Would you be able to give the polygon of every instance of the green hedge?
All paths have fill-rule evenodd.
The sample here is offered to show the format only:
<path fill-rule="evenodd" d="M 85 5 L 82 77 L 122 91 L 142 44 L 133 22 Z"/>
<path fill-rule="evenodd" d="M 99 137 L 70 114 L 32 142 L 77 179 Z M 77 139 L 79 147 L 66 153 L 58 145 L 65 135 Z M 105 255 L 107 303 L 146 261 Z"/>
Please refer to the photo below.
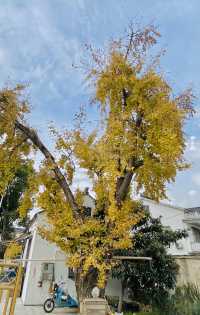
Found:
<path fill-rule="evenodd" d="M 137 313 L 131 312 L 127 312 L 129 313 L 124 313 L 124 315 L 159 315 L 159 313 L 157 312 L 141 312 Z"/>

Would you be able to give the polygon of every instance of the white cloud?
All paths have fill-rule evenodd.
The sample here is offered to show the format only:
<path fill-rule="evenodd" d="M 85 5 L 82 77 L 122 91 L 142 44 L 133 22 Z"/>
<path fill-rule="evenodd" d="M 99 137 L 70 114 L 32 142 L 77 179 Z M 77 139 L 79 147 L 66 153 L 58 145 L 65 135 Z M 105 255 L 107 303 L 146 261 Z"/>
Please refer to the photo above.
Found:
<path fill-rule="evenodd" d="M 76 172 L 73 183 L 73 190 L 76 190 L 78 188 L 82 190 L 84 190 L 86 187 L 91 188 L 92 186 L 91 180 L 89 178 L 85 170 L 83 169 L 78 169 Z"/>
<path fill-rule="evenodd" d="M 197 191 L 195 190 L 189 190 L 188 193 L 188 195 L 192 197 L 196 195 L 197 193 Z"/>
<path fill-rule="evenodd" d="M 139 4 L 136 0 L 121 1 L 117 6 L 114 0 L 91 1 L 83 0 L 71 1 L 61 0 L 56 2 L 45 0 L 23 1 L 2 1 L 0 13 L 0 38 L 1 42 L 0 55 L 0 63 L 1 67 L 0 80 L 1 87 L 10 77 L 10 82 L 30 82 L 31 104 L 35 107 L 31 117 L 35 126 L 40 128 L 40 133 L 48 144 L 50 142 L 47 133 L 43 133 L 45 122 L 54 119 L 57 123 L 70 122 L 75 106 L 79 106 L 83 100 L 81 93 L 85 94 L 86 86 L 82 85 L 80 73 L 71 68 L 72 63 L 78 64 L 83 45 L 86 41 L 100 47 L 108 38 L 118 36 L 122 33 L 128 22 L 137 15 L 142 16 L 145 8 L 145 19 L 149 22 L 155 16 L 155 12 L 158 12 L 156 24 L 160 24 L 165 46 L 165 38 L 168 43 L 168 52 L 165 61 L 165 67 L 169 73 L 173 73 L 174 82 L 181 85 L 191 80 L 196 82 L 198 88 L 199 82 L 199 32 L 198 15 L 199 1 L 182 0 L 180 7 L 180 0 L 161 1 L 155 0 L 153 4 L 148 6 L 146 0 L 141 0 Z M 193 202 L 200 203 L 200 168 L 200 139 L 197 133 L 189 138 L 185 155 L 187 160 L 192 163 L 192 169 L 181 174 L 180 180 L 175 183 L 170 199 L 173 203 L 188 204 Z M 90 186 L 86 174 L 80 173 L 76 176 L 75 185 L 81 187 Z M 198 110 L 196 122 L 192 122 L 192 127 L 197 121 L 196 128 L 200 120 L 200 110 Z M 188 54 L 181 54 L 185 46 L 188 50 Z M 183 34 L 191 41 L 186 43 Z"/>
<path fill-rule="evenodd" d="M 197 149 L 196 141 L 196 137 L 195 136 L 191 136 L 188 143 L 188 150 L 191 151 L 196 151 Z"/>
<path fill-rule="evenodd" d="M 185 154 L 186 159 L 193 164 L 194 163 L 200 163 L 200 138 L 197 138 L 196 136 L 192 136 L 187 140 L 187 144 Z"/>
<path fill-rule="evenodd" d="M 200 186 L 200 173 L 196 173 L 192 175 L 192 182 L 198 186 Z"/>

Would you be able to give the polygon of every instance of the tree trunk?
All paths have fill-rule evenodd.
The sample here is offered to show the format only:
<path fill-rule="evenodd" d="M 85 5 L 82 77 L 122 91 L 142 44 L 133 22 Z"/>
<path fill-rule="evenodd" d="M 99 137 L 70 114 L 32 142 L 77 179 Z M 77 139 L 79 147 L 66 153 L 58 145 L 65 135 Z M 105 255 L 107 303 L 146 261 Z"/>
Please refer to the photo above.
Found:
<path fill-rule="evenodd" d="M 75 284 L 77 293 L 77 297 L 80 304 L 85 298 L 87 298 L 91 297 L 91 292 L 94 287 L 97 286 L 97 282 L 98 274 L 96 269 L 92 268 L 91 268 L 85 276 L 82 276 L 81 274 L 81 270 L 79 269 L 76 271 L 75 276 Z"/>
<path fill-rule="evenodd" d="M 121 286 L 121 290 L 119 298 L 118 308 L 117 312 L 118 310 L 118 313 L 121 313 L 122 312 L 123 302 L 125 288 L 126 286 L 124 281 L 122 280 Z"/>

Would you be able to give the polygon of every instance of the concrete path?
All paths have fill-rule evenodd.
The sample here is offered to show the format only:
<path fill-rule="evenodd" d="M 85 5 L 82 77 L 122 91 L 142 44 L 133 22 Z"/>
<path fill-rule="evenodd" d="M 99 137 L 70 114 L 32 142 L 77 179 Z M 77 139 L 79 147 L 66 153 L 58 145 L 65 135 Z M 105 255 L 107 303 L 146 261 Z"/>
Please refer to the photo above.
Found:
<path fill-rule="evenodd" d="M 45 315 L 48 314 L 44 312 L 42 306 L 23 306 L 20 299 L 18 299 L 17 302 L 15 310 L 15 315 Z M 49 314 L 56 315 L 74 315 L 74 313 L 71 313 L 68 309 L 64 308 L 63 309 L 59 308 L 61 309 L 56 309 L 51 313 Z M 0 314 L 2 314 L 2 306 L 0 306 Z M 78 315 L 77 312 L 76 314 Z"/>

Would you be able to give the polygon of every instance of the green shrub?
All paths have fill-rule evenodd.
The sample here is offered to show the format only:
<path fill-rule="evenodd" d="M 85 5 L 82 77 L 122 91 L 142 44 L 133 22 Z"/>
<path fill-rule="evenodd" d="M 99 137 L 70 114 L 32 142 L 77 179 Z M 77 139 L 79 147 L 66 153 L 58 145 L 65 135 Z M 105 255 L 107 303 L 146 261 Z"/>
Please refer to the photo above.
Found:
<path fill-rule="evenodd" d="M 123 314 L 128 315 L 162 315 L 200 315 L 200 289 L 197 285 L 191 284 L 186 284 L 188 285 L 184 285 L 181 287 L 177 287 L 174 293 L 169 298 L 165 300 L 163 298 L 163 306 L 158 309 L 155 308 L 152 312 L 141 312 L 137 313 L 131 312 L 126 312 Z"/>
<path fill-rule="evenodd" d="M 133 312 L 125 312 L 124 315 L 161 315 L 156 311 L 152 311 L 154 312 L 141 312 L 137 313 Z"/>
<path fill-rule="evenodd" d="M 174 294 L 169 297 L 164 303 L 162 308 L 158 312 L 159 315 L 199 315 L 200 313 L 200 291 L 199 287 L 193 284 L 188 284 L 181 287 L 177 287 Z"/>

